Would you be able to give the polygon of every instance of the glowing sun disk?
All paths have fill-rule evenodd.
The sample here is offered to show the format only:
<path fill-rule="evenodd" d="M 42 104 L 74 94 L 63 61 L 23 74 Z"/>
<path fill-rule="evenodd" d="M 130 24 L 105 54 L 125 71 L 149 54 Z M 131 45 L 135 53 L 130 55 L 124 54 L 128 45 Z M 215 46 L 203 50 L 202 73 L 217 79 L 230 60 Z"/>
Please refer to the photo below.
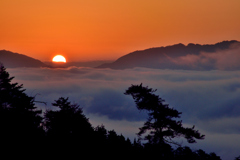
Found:
<path fill-rule="evenodd" d="M 64 56 L 60 55 L 56 55 L 52 60 L 54 62 L 62 62 L 66 63 L 66 60 Z"/>

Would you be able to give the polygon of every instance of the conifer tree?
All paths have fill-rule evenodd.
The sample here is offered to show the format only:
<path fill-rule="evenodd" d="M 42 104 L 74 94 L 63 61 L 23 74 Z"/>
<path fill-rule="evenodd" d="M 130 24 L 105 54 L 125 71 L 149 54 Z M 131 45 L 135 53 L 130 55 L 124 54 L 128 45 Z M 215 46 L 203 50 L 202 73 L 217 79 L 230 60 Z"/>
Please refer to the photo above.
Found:
<path fill-rule="evenodd" d="M 172 139 L 178 137 L 182 137 L 186 138 L 189 143 L 195 143 L 197 139 L 204 139 L 204 135 L 202 135 L 196 130 L 194 130 L 194 126 L 190 128 L 186 128 L 182 126 L 182 121 L 180 120 L 178 121 L 175 119 L 180 118 L 181 112 L 177 111 L 176 109 L 170 108 L 168 104 L 164 104 L 164 100 L 159 97 L 159 96 L 154 94 L 155 90 L 151 88 L 145 87 L 141 85 L 133 85 L 126 90 L 125 95 L 131 95 L 135 101 L 136 105 L 139 110 L 146 110 L 148 113 L 148 118 L 143 127 L 139 128 L 140 130 L 138 135 L 141 139 L 142 134 L 149 133 L 143 138 L 148 141 L 148 144 L 171 144 L 169 143 L 179 144 Z"/>
<path fill-rule="evenodd" d="M 42 112 L 41 110 L 37 110 L 37 108 L 35 105 L 35 97 L 28 96 L 24 91 L 22 83 L 20 86 L 18 83 L 11 83 L 14 77 L 10 77 L 10 76 L 6 69 L 3 65 L 0 65 L 0 118 L 1 138 L 4 137 L 4 141 L 12 142 L 17 143 L 17 141 L 24 141 L 25 143 L 30 142 L 34 142 L 42 136 L 43 136 L 43 131 L 41 126 L 42 120 L 41 114 Z"/>
<path fill-rule="evenodd" d="M 94 132 L 93 128 L 89 122 L 88 118 L 83 114 L 82 108 L 79 107 L 79 105 L 70 103 L 67 98 L 66 98 L 61 97 L 57 100 L 54 101 L 56 102 L 51 104 L 56 107 L 58 108 L 55 110 L 47 110 L 45 114 L 45 125 L 47 132 L 49 136 L 59 136 L 63 137 L 74 136 L 78 137 L 82 136 L 86 136 Z"/>
<path fill-rule="evenodd" d="M 79 107 L 79 105 L 70 103 L 67 98 L 61 97 L 52 104 L 53 106 L 58 107 L 54 110 L 46 110 L 44 118 L 45 119 L 44 124 L 49 145 L 49 149 L 53 149 L 54 151 L 69 154 L 75 155 L 76 153 L 81 152 L 81 154 L 86 154 L 86 151 L 90 149 L 93 144 L 93 140 L 94 130 L 86 117 L 83 113 L 82 108 Z"/>

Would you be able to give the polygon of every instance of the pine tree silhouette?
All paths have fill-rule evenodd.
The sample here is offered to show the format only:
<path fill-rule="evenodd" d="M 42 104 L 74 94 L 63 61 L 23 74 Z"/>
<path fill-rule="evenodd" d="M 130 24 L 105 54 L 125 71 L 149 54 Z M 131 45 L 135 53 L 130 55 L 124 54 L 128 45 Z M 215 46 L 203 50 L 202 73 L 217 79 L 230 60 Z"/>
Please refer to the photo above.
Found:
<path fill-rule="evenodd" d="M 183 128 L 181 119 L 178 121 L 175 119 L 180 118 L 181 113 L 175 109 L 169 107 L 168 104 L 163 104 L 164 100 L 159 97 L 159 96 L 154 94 L 155 90 L 151 89 L 153 88 L 143 87 L 141 83 L 140 85 L 133 85 L 126 90 L 125 94 L 132 96 L 139 110 L 146 110 L 148 113 L 148 120 L 144 124 L 144 126 L 140 128 L 138 135 L 140 137 L 148 131 L 150 132 L 143 138 L 150 144 L 158 145 L 161 144 L 172 144 L 170 143 L 178 144 L 171 139 L 178 137 L 182 137 L 186 138 L 189 143 L 193 143 L 196 142 L 196 139 L 204 139 L 204 135 L 202 135 L 196 130 L 194 130 L 194 126 L 190 128 Z"/>
<path fill-rule="evenodd" d="M 6 69 L 3 65 L 0 65 L 0 126 L 1 130 L 0 135 L 2 139 L 2 144 L 11 145 L 11 149 L 13 149 L 23 145 L 24 143 L 30 149 L 36 147 L 41 141 L 44 135 L 43 130 L 41 126 L 42 122 L 42 118 L 41 115 L 42 111 L 37 109 L 35 105 L 35 97 L 28 96 L 24 91 L 22 83 L 20 86 L 18 83 L 11 83 L 14 77 L 10 77 L 10 76 Z M 18 148 L 19 151 L 22 148 Z"/>
<path fill-rule="evenodd" d="M 81 154 L 86 154 L 86 150 L 90 149 L 93 143 L 94 130 L 89 121 L 83 113 L 82 108 L 79 107 L 79 105 L 70 103 L 67 98 L 61 97 L 52 104 L 54 106 L 58 108 L 55 110 L 46 110 L 44 117 L 45 119 L 44 124 L 48 139 L 49 145 L 56 151 L 60 152 L 60 154 L 65 153 L 70 155 L 76 154 L 77 151 L 83 153 Z"/>

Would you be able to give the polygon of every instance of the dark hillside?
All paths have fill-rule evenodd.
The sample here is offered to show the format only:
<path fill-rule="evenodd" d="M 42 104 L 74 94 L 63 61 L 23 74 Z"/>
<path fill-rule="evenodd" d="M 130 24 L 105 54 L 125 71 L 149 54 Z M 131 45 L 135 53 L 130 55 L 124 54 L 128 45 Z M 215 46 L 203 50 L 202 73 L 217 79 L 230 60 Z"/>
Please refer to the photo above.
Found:
<path fill-rule="evenodd" d="M 240 43 L 240 42 L 233 40 L 231 41 L 224 41 L 219 43 L 213 44 L 208 45 L 210 44 L 205 45 L 195 44 L 191 43 L 186 46 L 180 43 L 175 45 L 163 47 L 153 48 L 148 49 L 139 51 L 135 51 L 126 55 L 121 57 L 114 62 L 112 63 L 107 63 L 99 66 L 96 68 L 124 69 L 138 67 L 154 68 L 165 69 L 194 69 L 189 66 L 183 64 L 179 65 L 178 63 L 174 63 L 174 60 L 177 60 L 177 58 L 189 55 L 200 55 L 201 52 L 215 52 L 219 50 L 222 50 L 229 49 L 230 46 L 235 43 Z M 198 66 L 203 70 L 213 69 L 208 67 L 210 66 Z"/>
<path fill-rule="evenodd" d="M 27 56 L 22 54 L 16 53 L 14 53 L 10 51 L 4 50 L 0 50 L 0 62 L 5 66 L 9 68 L 22 67 L 47 67 L 47 65 L 42 62 L 41 61 Z"/>

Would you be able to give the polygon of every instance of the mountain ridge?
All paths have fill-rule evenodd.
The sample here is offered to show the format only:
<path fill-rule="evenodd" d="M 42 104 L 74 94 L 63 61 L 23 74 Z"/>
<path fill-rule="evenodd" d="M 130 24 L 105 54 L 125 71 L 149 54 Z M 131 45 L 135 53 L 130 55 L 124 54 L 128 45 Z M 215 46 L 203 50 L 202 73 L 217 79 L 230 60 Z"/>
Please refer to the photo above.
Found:
<path fill-rule="evenodd" d="M 185 45 L 181 43 L 167 46 L 163 47 L 156 47 L 143 50 L 138 50 L 125 55 L 119 58 L 115 61 L 111 63 L 102 64 L 96 68 L 126 69 L 137 67 L 155 68 L 158 69 L 197 69 L 188 67 L 188 65 L 181 65 L 174 63 L 173 64 L 174 59 L 185 56 L 190 55 L 200 55 L 200 53 L 205 52 L 215 52 L 218 50 L 222 50 L 229 49 L 232 44 L 236 43 L 240 44 L 240 42 L 235 40 L 230 40 L 232 41 L 225 41 L 219 42 L 215 44 L 205 44 L 203 45 L 190 43 L 187 45 Z M 212 68 L 200 67 L 199 66 L 198 70 L 203 70 L 210 69 Z"/>
<path fill-rule="evenodd" d="M 0 50 L 0 63 L 4 65 L 4 66 L 8 68 L 25 67 L 35 67 L 33 68 L 40 67 L 48 67 L 47 65 L 39 60 L 36 59 L 25 55 L 23 54 L 16 53 L 6 50 Z"/>
<path fill-rule="evenodd" d="M 66 64 L 60 66 L 58 65 L 56 66 L 50 63 L 52 62 L 46 63 L 42 62 L 39 60 L 30 57 L 23 54 L 16 53 L 6 50 L 0 50 L 0 63 L 8 68 L 25 67 L 46 67 L 53 68 L 75 66 L 85 66 L 97 68 L 123 69 L 139 67 L 159 69 L 172 69 L 195 70 L 211 70 L 218 69 L 216 66 L 217 60 L 209 56 L 213 53 L 230 49 L 233 44 L 237 44 L 239 47 L 238 53 L 240 53 L 240 42 L 236 40 L 232 40 L 230 41 L 224 41 L 213 44 L 198 44 L 190 43 L 187 45 L 180 43 L 172 45 L 157 47 L 150 48 L 143 50 L 137 50 L 133 52 L 127 54 L 110 63 L 101 64 L 105 61 L 88 62 L 70 62 Z M 236 65 L 236 61 L 234 66 L 227 67 L 234 70 L 240 70 L 240 64 Z M 240 59 L 240 54 L 232 58 L 233 61 Z M 228 60 L 228 63 L 231 63 L 231 60 Z M 207 63 L 203 62 L 207 60 Z M 226 56 L 222 54 L 221 56 Z M 208 54 L 201 54 L 206 53 Z M 95 65 L 99 64 L 98 66 Z"/>

